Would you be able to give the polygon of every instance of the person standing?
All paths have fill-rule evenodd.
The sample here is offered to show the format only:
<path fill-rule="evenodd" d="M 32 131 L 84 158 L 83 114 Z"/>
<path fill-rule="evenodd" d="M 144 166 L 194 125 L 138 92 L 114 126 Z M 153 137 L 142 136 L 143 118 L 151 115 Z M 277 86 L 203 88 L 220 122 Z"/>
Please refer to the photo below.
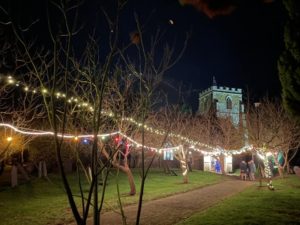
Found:
<path fill-rule="evenodd" d="M 255 164 L 253 160 L 251 160 L 248 162 L 249 166 L 249 176 L 250 180 L 254 181 L 255 180 L 255 176 L 256 168 Z"/>
<path fill-rule="evenodd" d="M 243 161 L 245 160 L 241 161 L 240 166 L 240 177 L 242 180 L 246 180 L 247 176 L 247 165 L 245 161 Z"/>
<path fill-rule="evenodd" d="M 221 173 L 221 165 L 219 159 L 217 159 L 215 165 L 215 172 L 217 173 Z"/>

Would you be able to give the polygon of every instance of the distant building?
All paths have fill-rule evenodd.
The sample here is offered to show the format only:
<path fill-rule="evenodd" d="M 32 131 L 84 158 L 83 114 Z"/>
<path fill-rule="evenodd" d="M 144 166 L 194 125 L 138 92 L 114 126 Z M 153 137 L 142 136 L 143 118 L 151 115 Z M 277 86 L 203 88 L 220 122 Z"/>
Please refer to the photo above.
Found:
<path fill-rule="evenodd" d="M 242 102 L 242 89 L 238 88 L 232 88 L 221 86 L 217 86 L 215 79 L 213 79 L 213 85 L 209 88 L 199 93 L 199 103 L 198 114 L 205 114 L 212 110 L 215 112 L 218 117 L 231 117 L 232 123 L 236 126 L 241 122 L 240 120 L 244 111 L 244 106 Z"/>
<path fill-rule="evenodd" d="M 199 93 L 199 104 L 198 113 L 203 115 L 207 113 L 215 113 L 217 117 L 226 118 L 230 118 L 234 126 L 238 126 L 240 124 L 244 127 L 246 127 L 244 111 L 244 106 L 242 102 L 242 89 L 238 88 L 233 88 L 221 86 L 218 86 L 214 77 L 213 79 L 213 85 L 207 89 Z M 203 169 L 206 171 L 214 171 L 217 159 L 213 156 L 209 155 L 204 155 L 203 160 Z M 225 172 L 232 172 L 233 167 L 232 163 L 233 161 L 232 156 L 226 156 L 224 160 Z M 245 143 L 248 139 L 247 134 L 245 131 Z"/>

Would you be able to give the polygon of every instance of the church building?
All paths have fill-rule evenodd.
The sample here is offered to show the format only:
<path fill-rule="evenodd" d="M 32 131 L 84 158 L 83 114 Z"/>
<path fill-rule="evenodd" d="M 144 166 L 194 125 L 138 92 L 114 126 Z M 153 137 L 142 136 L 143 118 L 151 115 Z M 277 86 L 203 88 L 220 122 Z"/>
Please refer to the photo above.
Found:
<path fill-rule="evenodd" d="M 238 88 L 231 88 L 222 86 L 218 86 L 214 77 L 213 80 L 213 85 L 207 89 L 199 93 L 199 103 L 198 114 L 205 114 L 209 111 L 213 110 L 218 117 L 230 117 L 233 123 L 236 127 L 241 121 L 242 115 L 244 112 L 244 106 L 242 102 L 242 89 Z"/>
<path fill-rule="evenodd" d="M 212 112 L 216 113 L 216 117 L 226 118 L 230 118 L 234 126 L 238 126 L 241 122 L 243 126 L 246 126 L 245 122 L 244 107 L 242 100 L 242 89 L 238 88 L 233 88 L 222 86 L 218 86 L 214 77 L 213 78 L 213 85 L 207 89 L 199 93 L 199 104 L 198 113 L 203 115 L 204 114 Z M 203 169 L 206 171 L 215 171 L 215 165 L 217 162 L 216 158 L 210 155 L 203 155 L 204 163 Z M 232 172 L 232 156 L 226 156 L 224 163 L 225 168 L 223 169 L 227 172 Z"/>

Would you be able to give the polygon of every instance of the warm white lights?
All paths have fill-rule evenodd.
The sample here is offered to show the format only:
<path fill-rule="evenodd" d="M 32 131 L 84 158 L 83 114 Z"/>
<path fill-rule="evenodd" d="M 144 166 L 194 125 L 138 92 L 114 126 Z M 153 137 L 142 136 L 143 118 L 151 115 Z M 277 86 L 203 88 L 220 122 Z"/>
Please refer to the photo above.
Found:
<path fill-rule="evenodd" d="M 167 134 L 167 132 L 150 127 L 145 124 L 144 125 L 133 118 L 128 117 L 124 117 L 120 119 L 124 120 L 122 121 L 127 121 L 132 123 L 139 127 L 143 127 L 146 131 L 159 135 L 166 135 L 166 133 L 169 137 L 173 137 L 179 139 L 184 142 L 192 145 L 193 146 L 197 145 L 214 150 L 214 147 L 208 145 L 197 141 L 192 140 L 186 137 L 173 133 L 172 132 Z M 94 112 L 94 108 L 87 102 L 75 97 L 69 97 L 67 101 L 69 104 L 73 103 L 77 104 L 78 107 L 83 107 L 87 108 L 90 112 Z M 24 87 L 24 91 L 28 92 L 37 93 L 37 89 L 30 89 L 28 85 L 24 84 L 21 85 Z M 101 111 L 102 114 L 110 117 L 114 117 L 115 116 L 113 112 L 109 112 L 104 110 Z M 57 98 L 66 98 L 67 95 L 65 93 L 57 92 L 55 94 Z M 7 80 L 9 84 L 13 84 L 17 81 L 14 80 L 12 76 L 7 76 Z M 44 87 L 42 88 L 41 89 L 41 93 L 44 95 L 48 94 L 48 90 Z M 193 149 L 196 147 L 192 147 Z"/>
<path fill-rule="evenodd" d="M 163 136 L 163 135 L 180 140 L 180 142 L 186 143 L 190 145 L 190 149 L 192 149 L 206 155 L 225 154 L 239 154 L 243 152 L 251 150 L 253 146 L 245 146 L 238 150 L 227 150 L 219 148 L 214 147 L 198 141 L 193 140 L 178 134 L 171 132 L 169 133 L 165 131 L 156 129 L 137 121 L 131 117 L 121 117 L 122 121 L 127 121 L 139 127 L 143 127 L 147 131 L 154 134 Z M 67 102 L 71 104 L 75 103 L 77 107 L 84 108 L 89 111 L 93 113 L 94 109 L 89 103 L 79 98 L 68 96 L 68 99 L 66 93 L 59 92 L 55 92 L 56 98 L 67 98 Z M 168 148 L 158 148 L 143 146 L 124 134 L 120 132 L 116 132 L 111 134 L 102 134 L 98 136 L 105 137 L 110 135 L 119 134 L 127 138 L 130 142 L 134 144 L 138 147 L 143 147 L 154 151 L 165 150 L 178 150 L 179 146 L 172 147 Z M 54 135 L 54 133 L 49 131 L 28 132 L 23 130 L 19 130 L 18 128 L 14 127 L 9 124 L 4 125 L 18 132 L 22 133 L 26 135 Z M 24 91 L 29 92 L 36 93 L 41 92 L 44 96 L 49 94 L 48 90 L 44 86 L 40 89 L 35 89 L 31 88 L 26 84 L 17 82 L 22 87 Z M 101 113 L 109 117 L 113 117 L 116 115 L 112 112 L 102 110 Z M 12 76 L 9 76 L 5 78 L 9 84 L 15 84 L 16 82 Z M 63 134 L 58 134 L 58 136 L 66 138 L 75 138 L 75 135 Z M 93 135 L 78 135 L 78 138 L 82 138 L 86 137 L 89 138 L 93 138 Z M 205 151 L 195 147 L 198 146 L 205 149 Z M 4 126 L 2 122 L 0 125 Z M 206 150 L 209 149 L 209 151 Z"/>
<path fill-rule="evenodd" d="M 117 135 L 117 134 L 122 136 L 124 137 L 130 142 L 134 144 L 138 147 L 142 147 L 151 150 L 158 152 L 158 151 L 162 151 L 175 150 L 179 148 L 179 146 L 175 147 L 167 148 L 158 148 L 146 146 L 144 144 L 144 146 L 137 142 L 121 132 L 117 131 L 118 132 L 114 132 L 106 134 L 99 134 L 98 137 L 102 138 L 100 139 L 105 139 L 105 137 Z M 16 127 L 6 123 L 0 123 L 0 127 L 8 127 L 15 131 L 16 132 L 26 135 L 39 136 L 54 136 L 54 132 L 46 131 L 25 131 L 24 129 Z M 77 141 L 82 138 L 92 138 L 95 136 L 92 134 L 80 135 L 62 134 L 58 133 L 57 136 L 60 137 L 67 139 L 74 139 L 74 141 Z M 12 140 L 11 136 L 10 138 L 7 138 L 8 142 Z"/>
<path fill-rule="evenodd" d="M 8 137 L 5 139 L 9 142 L 13 141 L 12 140 L 12 137 L 10 137 L 12 136 Z"/>

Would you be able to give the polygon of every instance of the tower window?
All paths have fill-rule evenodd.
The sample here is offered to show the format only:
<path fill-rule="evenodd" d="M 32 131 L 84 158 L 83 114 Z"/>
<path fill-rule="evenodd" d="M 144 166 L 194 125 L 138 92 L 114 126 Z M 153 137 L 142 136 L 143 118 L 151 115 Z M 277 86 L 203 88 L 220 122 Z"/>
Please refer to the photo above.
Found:
<path fill-rule="evenodd" d="M 218 107 L 218 100 L 216 99 L 214 99 L 214 108 L 217 112 L 219 110 Z"/>
<path fill-rule="evenodd" d="M 230 97 L 227 97 L 226 100 L 226 108 L 228 109 L 232 109 L 232 101 Z"/>

